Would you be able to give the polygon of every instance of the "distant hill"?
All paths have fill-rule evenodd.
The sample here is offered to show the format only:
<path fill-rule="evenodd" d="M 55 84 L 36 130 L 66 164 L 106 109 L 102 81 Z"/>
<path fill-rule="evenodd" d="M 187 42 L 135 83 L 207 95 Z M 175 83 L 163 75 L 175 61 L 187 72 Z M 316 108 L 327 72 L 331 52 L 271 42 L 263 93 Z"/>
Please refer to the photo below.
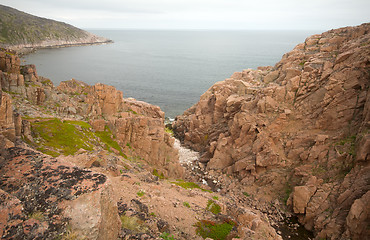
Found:
<path fill-rule="evenodd" d="M 77 45 L 110 42 L 111 40 L 97 36 L 68 24 L 61 22 L 31 15 L 13 8 L 1 5 L 0 6 L 0 47 L 18 50 L 26 48 L 37 48 L 59 46 Z"/>

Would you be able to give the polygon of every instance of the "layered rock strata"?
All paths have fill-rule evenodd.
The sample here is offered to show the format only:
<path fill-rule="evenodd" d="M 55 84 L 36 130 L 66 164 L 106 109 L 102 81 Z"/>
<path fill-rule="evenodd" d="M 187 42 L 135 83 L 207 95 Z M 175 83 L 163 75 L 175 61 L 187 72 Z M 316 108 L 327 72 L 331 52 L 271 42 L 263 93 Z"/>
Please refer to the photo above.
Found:
<path fill-rule="evenodd" d="M 280 196 L 281 200 L 289 196 L 287 203 L 305 227 L 315 232 L 318 239 L 341 239 L 345 238 L 360 239 L 369 235 L 369 221 L 368 208 L 364 204 L 370 191 L 369 178 L 369 129 L 370 41 L 370 24 L 364 24 L 360 26 L 343 28 L 311 36 L 288 53 L 273 67 L 260 67 L 256 70 L 250 69 L 235 73 L 228 79 L 215 84 L 200 97 L 200 101 L 177 118 L 173 126 L 176 136 L 182 140 L 184 144 L 202 153 L 201 162 L 206 164 L 206 168 L 212 175 L 228 174 L 250 191 L 267 192 L 265 195 L 273 199 Z"/>

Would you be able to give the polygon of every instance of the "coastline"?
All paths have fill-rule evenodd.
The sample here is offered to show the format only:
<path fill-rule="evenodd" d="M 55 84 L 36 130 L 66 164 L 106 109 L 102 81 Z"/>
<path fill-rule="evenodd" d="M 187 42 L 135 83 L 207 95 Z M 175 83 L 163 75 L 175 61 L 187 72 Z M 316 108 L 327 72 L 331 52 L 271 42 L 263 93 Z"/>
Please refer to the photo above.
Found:
<path fill-rule="evenodd" d="M 87 39 L 78 41 L 65 41 L 63 40 L 47 41 L 35 44 L 28 44 L 8 45 L 4 44 L 0 47 L 6 49 L 14 51 L 21 56 L 32 53 L 39 49 L 50 49 L 57 48 L 74 47 L 81 46 L 96 45 L 114 43 L 114 41 L 110 39 L 95 36 L 96 40 Z"/>

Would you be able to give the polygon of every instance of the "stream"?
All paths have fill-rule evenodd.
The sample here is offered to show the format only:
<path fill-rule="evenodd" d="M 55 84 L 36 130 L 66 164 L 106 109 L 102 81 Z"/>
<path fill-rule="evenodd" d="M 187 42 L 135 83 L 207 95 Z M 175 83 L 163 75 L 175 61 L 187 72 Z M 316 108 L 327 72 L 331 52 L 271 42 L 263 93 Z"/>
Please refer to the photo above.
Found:
<path fill-rule="evenodd" d="M 216 179 L 211 179 L 207 174 L 205 170 L 205 165 L 199 162 L 200 154 L 197 152 L 182 146 L 180 141 L 175 138 L 174 148 L 178 150 L 179 154 L 179 161 L 182 166 L 186 169 L 191 172 L 192 175 L 197 176 L 198 182 L 208 186 L 215 192 L 219 192 L 222 187 Z M 296 216 L 292 216 L 290 217 L 284 217 L 283 221 L 279 221 L 276 225 L 272 225 L 275 229 L 284 240 L 310 240 L 314 238 L 313 233 L 307 230 L 301 225 L 299 224 Z"/>

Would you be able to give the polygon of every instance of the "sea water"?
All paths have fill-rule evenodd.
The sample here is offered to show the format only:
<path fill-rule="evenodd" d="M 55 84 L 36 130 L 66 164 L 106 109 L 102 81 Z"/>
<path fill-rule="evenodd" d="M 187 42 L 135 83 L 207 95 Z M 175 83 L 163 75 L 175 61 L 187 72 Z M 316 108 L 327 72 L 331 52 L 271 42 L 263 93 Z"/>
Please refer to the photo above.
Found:
<path fill-rule="evenodd" d="M 62 81 L 69 80 L 73 78 L 90 84 L 101 83 L 112 85 L 123 92 L 125 98 L 130 97 L 160 106 L 165 113 L 167 117 L 173 118 L 183 112 L 197 102 L 202 94 L 215 83 L 231 76 L 233 72 L 249 68 L 255 69 L 259 66 L 275 65 L 281 58 L 283 54 L 293 49 L 298 43 L 303 42 L 305 38 L 315 33 L 314 31 L 239 31 L 183 30 L 179 31 L 173 30 L 88 30 L 93 33 L 114 40 L 111 44 L 49 49 L 42 49 L 23 57 L 23 64 L 35 64 L 39 75 L 49 78 L 57 85 Z"/>

